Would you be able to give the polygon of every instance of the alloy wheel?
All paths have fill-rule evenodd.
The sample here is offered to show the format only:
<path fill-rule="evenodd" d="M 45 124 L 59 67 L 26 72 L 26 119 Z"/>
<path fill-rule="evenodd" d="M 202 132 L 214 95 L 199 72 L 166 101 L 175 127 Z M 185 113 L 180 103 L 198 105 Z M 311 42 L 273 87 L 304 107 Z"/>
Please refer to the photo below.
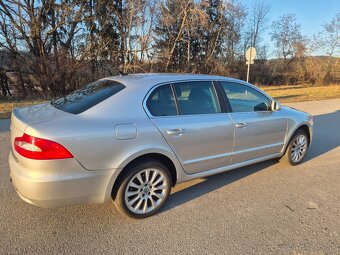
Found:
<path fill-rule="evenodd" d="M 305 155 L 307 150 L 307 139 L 305 135 L 301 134 L 300 133 L 295 139 L 292 146 L 291 155 L 291 160 L 295 163 L 297 163 L 301 161 Z"/>
<path fill-rule="evenodd" d="M 136 174 L 131 178 L 126 187 L 124 194 L 125 203 L 129 210 L 134 213 L 140 215 L 152 212 L 159 207 L 166 197 L 170 187 L 168 180 L 163 172 L 157 169 L 153 168 L 149 168 L 141 171 Z"/>

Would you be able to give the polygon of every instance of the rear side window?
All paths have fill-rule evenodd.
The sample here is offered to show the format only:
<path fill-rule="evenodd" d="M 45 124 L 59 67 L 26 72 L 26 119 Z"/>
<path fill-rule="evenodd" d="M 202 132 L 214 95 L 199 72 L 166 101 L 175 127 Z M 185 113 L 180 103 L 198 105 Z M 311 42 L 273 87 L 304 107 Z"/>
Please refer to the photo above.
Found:
<path fill-rule="evenodd" d="M 98 104 L 108 98 L 125 88 L 123 84 L 113 81 L 109 80 L 100 80 L 89 84 L 84 87 L 56 100 L 52 101 L 51 104 L 58 109 L 66 112 L 74 114 L 78 114 L 87 110 Z"/>
<path fill-rule="evenodd" d="M 221 111 L 219 103 L 215 89 L 211 81 L 193 81 L 191 82 L 185 82 L 174 84 L 177 99 L 179 107 L 180 114 L 184 115 L 205 114 L 220 113 Z"/>
<path fill-rule="evenodd" d="M 176 106 L 175 99 L 170 85 L 163 85 L 158 87 L 152 92 L 147 101 L 146 104 L 149 111 L 153 116 L 170 116 L 177 115 L 177 111 Z"/>

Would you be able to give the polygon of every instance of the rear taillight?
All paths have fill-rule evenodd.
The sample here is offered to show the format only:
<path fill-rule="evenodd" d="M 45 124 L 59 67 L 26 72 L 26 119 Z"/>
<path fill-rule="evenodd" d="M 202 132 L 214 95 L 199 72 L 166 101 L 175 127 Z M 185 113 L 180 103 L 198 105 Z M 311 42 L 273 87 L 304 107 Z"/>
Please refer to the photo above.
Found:
<path fill-rule="evenodd" d="M 43 160 L 60 159 L 73 158 L 73 156 L 66 148 L 59 144 L 55 142 L 48 140 L 31 136 L 26 134 L 21 137 L 16 137 L 14 141 L 14 147 L 16 152 L 22 156 L 30 159 Z"/>

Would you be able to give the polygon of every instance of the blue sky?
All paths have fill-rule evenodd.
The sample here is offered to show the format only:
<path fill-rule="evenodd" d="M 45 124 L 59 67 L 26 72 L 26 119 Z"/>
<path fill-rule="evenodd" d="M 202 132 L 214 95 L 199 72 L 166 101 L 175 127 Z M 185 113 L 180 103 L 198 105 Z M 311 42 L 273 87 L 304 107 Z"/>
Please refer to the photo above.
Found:
<path fill-rule="evenodd" d="M 335 14 L 340 12 L 340 0 L 264 0 L 270 7 L 269 19 L 270 23 L 281 15 L 289 13 L 295 13 L 297 18 L 297 22 L 301 24 L 302 33 L 309 36 L 321 30 L 321 25 L 325 22 L 329 22 L 335 15 Z M 241 0 L 241 2 L 248 6 L 250 12 L 250 8 L 257 0 Z"/>
<path fill-rule="evenodd" d="M 270 12 L 268 16 L 268 26 L 281 15 L 289 13 L 293 13 L 296 14 L 297 23 L 301 23 L 301 29 L 302 35 L 309 37 L 318 32 L 322 30 L 322 25 L 326 22 L 328 23 L 336 14 L 340 12 L 340 0 L 262 0 L 270 6 Z M 247 6 L 249 11 L 251 10 L 251 6 L 257 1 L 255 0 L 238 0 Z M 263 35 L 263 39 L 270 40 L 269 29 Z"/>

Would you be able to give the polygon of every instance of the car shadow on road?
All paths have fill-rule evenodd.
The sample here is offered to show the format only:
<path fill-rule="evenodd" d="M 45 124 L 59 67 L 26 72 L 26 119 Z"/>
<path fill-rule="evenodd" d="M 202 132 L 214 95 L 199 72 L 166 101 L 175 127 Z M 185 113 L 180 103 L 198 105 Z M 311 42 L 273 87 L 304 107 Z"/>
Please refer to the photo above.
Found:
<path fill-rule="evenodd" d="M 331 113 L 320 115 L 314 116 L 313 140 L 305 159 L 305 162 L 311 160 L 328 152 L 340 146 L 340 110 Z"/>
<path fill-rule="evenodd" d="M 202 179 L 203 181 L 192 185 L 188 184 L 188 187 L 182 189 L 170 195 L 168 203 L 160 210 L 163 212 L 174 208 L 220 188 L 265 169 L 277 163 L 278 161 L 274 159 L 245 167 L 240 168 L 227 172 L 207 177 Z M 340 146 L 340 137 L 339 133 L 340 129 L 340 112 L 339 110 L 332 113 L 314 116 L 313 142 L 305 159 L 305 162 L 316 158 Z"/>
<path fill-rule="evenodd" d="M 273 165 L 277 163 L 278 161 L 274 159 L 245 167 L 240 168 L 230 171 L 200 179 L 204 181 L 195 184 L 171 194 L 168 201 L 165 205 L 160 211 L 163 212 L 174 208 L 211 192 L 246 177 Z"/>

